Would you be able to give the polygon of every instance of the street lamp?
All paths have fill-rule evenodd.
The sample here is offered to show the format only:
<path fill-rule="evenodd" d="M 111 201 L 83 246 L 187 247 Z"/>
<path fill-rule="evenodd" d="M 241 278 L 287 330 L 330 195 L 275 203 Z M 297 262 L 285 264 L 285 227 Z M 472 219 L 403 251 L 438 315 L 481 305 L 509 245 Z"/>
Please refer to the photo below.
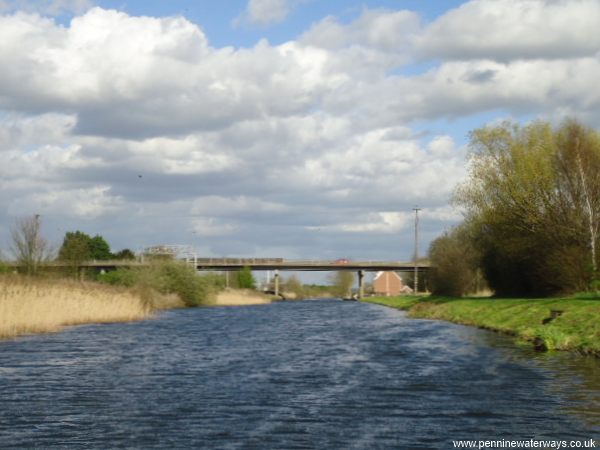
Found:
<path fill-rule="evenodd" d="M 414 224 L 415 231 L 415 235 L 414 246 L 415 244 L 414 253 L 414 293 L 417 294 L 418 292 L 418 257 L 419 259 L 418 250 L 418 237 L 419 239 L 418 230 L 419 221 L 418 212 L 422 209 L 416 206 L 412 209 L 415 211 L 415 226 Z"/>

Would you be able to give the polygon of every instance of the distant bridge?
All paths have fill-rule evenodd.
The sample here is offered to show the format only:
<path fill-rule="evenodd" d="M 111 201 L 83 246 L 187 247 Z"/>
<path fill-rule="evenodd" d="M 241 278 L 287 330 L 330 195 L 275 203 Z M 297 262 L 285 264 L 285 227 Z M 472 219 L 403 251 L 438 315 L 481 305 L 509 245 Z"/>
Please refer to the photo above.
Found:
<path fill-rule="evenodd" d="M 247 267 L 254 271 L 262 270 L 269 271 L 355 271 L 374 272 L 385 271 L 408 272 L 415 270 L 415 264 L 411 262 L 369 261 L 360 261 L 338 260 L 334 261 L 326 260 L 289 260 L 281 258 L 185 258 L 184 261 L 188 264 L 195 267 L 197 271 L 208 271 L 212 270 L 223 271 L 235 271 Z M 148 261 L 130 260 L 108 260 L 102 261 L 96 260 L 80 263 L 78 267 L 83 268 L 111 270 L 122 267 L 144 267 L 149 265 Z M 430 267 L 429 262 L 419 262 L 416 267 L 420 271 L 428 271 Z M 53 262 L 46 264 L 52 266 L 68 266 L 69 264 L 61 262 Z"/>
<path fill-rule="evenodd" d="M 188 257 L 184 260 L 199 271 L 235 271 L 247 267 L 254 271 L 274 271 L 275 295 L 279 295 L 279 271 L 355 271 L 358 275 L 358 294 L 360 299 L 363 295 L 363 280 L 365 272 L 393 271 L 398 272 L 411 272 L 415 270 L 415 263 L 409 262 L 373 261 L 327 260 L 288 260 L 281 258 L 208 258 Z M 149 263 L 136 261 L 91 261 L 81 265 L 80 268 L 91 268 L 108 270 L 120 267 L 143 267 Z M 421 272 L 429 271 L 430 266 L 429 262 L 419 262 L 416 266 L 417 270 Z"/>
<path fill-rule="evenodd" d="M 365 272 L 393 271 L 398 272 L 412 272 L 416 269 L 420 272 L 425 272 L 429 270 L 430 266 L 429 262 L 420 262 L 415 266 L 415 262 L 365 261 L 337 260 L 289 260 L 281 258 L 209 258 L 187 257 L 181 260 L 194 267 L 199 271 L 235 271 L 247 267 L 254 271 L 274 271 L 275 289 L 276 296 L 279 292 L 279 271 L 354 271 L 358 273 L 359 298 L 363 293 L 363 278 Z M 120 268 L 148 267 L 151 263 L 143 260 L 98 260 L 82 262 L 77 265 L 82 275 L 86 269 L 105 270 L 113 270 Z M 43 263 L 44 267 L 72 267 L 72 263 L 60 261 Z"/>
<path fill-rule="evenodd" d="M 385 271 L 410 271 L 414 270 L 416 264 L 409 262 L 355 261 L 342 260 L 333 261 L 327 260 L 287 260 L 279 258 L 192 258 L 187 259 L 188 263 L 195 265 L 198 270 L 238 270 L 244 267 L 248 267 L 253 270 L 310 271 L 368 271 L 372 272 Z M 417 266 L 419 270 L 429 270 L 429 263 L 419 263 Z"/>

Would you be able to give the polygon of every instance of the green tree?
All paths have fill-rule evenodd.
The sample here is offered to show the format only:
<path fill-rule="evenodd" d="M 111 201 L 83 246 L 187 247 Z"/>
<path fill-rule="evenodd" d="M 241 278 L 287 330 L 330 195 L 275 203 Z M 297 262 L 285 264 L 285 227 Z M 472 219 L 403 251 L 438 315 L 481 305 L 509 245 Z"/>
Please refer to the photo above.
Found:
<path fill-rule="evenodd" d="M 418 270 L 419 293 L 430 291 L 430 275 L 429 271 Z M 402 279 L 403 285 L 407 286 L 414 290 L 414 270 L 411 269 L 400 274 Z M 430 261 L 429 257 L 420 257 L 418 260 L 419 263 L 429 263 Z"/>
<path fill-rule="evenodd" d="M 114 253 L 114 258 L 118 260 L 133 260 L 136 258 L 134 253 L 131 249 L 126 248 L 122 250 L 121 250 L 115 254 Z"/>
<path fill-rule="evenodd" d="M 90 255 L 93 260 L 109 260 L 113 258 L 113 256 L 110 250 L 110 247 L 106 240 L 100 235 L 97 235 L 90 239 L 89 243 L 90 251 Z"/>
<path fill-rule="evenodd" d="M 597 175 L 600 168 L 600 138 L 598 133 L 574 121 L 568 121 L 556 129 L 546 122 L 536 122 L 525 127 L 506 123 L 499 126 L 482 128 L 471 133 L 470 178 L 457 192 L 456 202 L 464 207 L 472 232 L 472 242 L 480 252 L 480 262 L 490 286 L 500 295 L 544 295 L 585 289 L 596 275 L 597 261 L 596 249 L 600 224 L 600 182 Z"/>
<path fill-rule="evenodd" d="M 58 254 L 58 259 L 69 264 L 68 272 L 73 276 L 77 277 L 78 275 L 79 266 L 85 261 L 90 260 L 90 251 L 89 242 L 91 238 L 86 234 L 80 231 L 66 233 Z"/>
<path fill-rule="evenodd" d="M 90 236 L 80 231 L 73 232 L 67 232 L 64 238 L 58 254 L 58 260 L 67 261 L 75 263 L 79 263 L 91 259 L 91 254 L 89 244 L 90 240 Z"/>
<path fill-rule="evenodd" d="M 249 266 L 244 266 L 241 270 L 237 272 L 237 282 L 239 288 L 244 289 L 256 289 L 256 281 Z"/>
<path fill-rule="evenodd" d="M 429 249 L 429 255 L 432 268 L 429 274 L 429 285 L 434 295 L 462 296 L 468 293 L 475 293 L 483 288 L 482 277 L 478 267 L 478 256 L 472 245 L 468 235 L 467 227 L 463 224 L 444 234 L 432 242 Z"/>

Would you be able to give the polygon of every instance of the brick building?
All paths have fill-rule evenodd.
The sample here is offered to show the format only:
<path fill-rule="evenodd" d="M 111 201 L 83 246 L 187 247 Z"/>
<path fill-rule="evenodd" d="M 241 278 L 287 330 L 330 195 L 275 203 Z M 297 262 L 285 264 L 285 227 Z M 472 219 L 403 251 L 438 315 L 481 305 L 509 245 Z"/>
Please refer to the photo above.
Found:
<path fill-rule="evenodd" d="M 411 293 L 412 289 L 409 287 L 404 285 L 402 278 L 398 273 L 390 271 L 383 271 L 377 273 L 373 281 L 373 288 L 375 295 L 386 296 L 394 296 L 406 293 Z"/>

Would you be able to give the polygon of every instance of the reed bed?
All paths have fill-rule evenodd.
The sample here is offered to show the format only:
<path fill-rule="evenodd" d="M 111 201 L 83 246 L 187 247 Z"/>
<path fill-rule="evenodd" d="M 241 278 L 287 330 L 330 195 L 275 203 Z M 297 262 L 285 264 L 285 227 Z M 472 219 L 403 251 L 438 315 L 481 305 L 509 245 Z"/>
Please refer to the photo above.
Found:
<path fill-rule="evenodd" d="M 152 309 L 147 300 L 131 291 L 92 283 L 87 284 L 64 280 L 41 280 L 15 276 L 2 276 L 0 280 L 0 338 L 10 338 L 25 334 L 55 332 L 66 326 L 90 323 L 124 322 L 145 319 L 151 315 Z"/>
<path fill-rule="evenodd" d="M 270 304 L 272 301 L 272 297 L 263 294 L 253 290 L 245 289 L 227 289 L 218 293 L 212 303 L 208 305 L 219 306 L 242 306 L 255 305 Z"/>

